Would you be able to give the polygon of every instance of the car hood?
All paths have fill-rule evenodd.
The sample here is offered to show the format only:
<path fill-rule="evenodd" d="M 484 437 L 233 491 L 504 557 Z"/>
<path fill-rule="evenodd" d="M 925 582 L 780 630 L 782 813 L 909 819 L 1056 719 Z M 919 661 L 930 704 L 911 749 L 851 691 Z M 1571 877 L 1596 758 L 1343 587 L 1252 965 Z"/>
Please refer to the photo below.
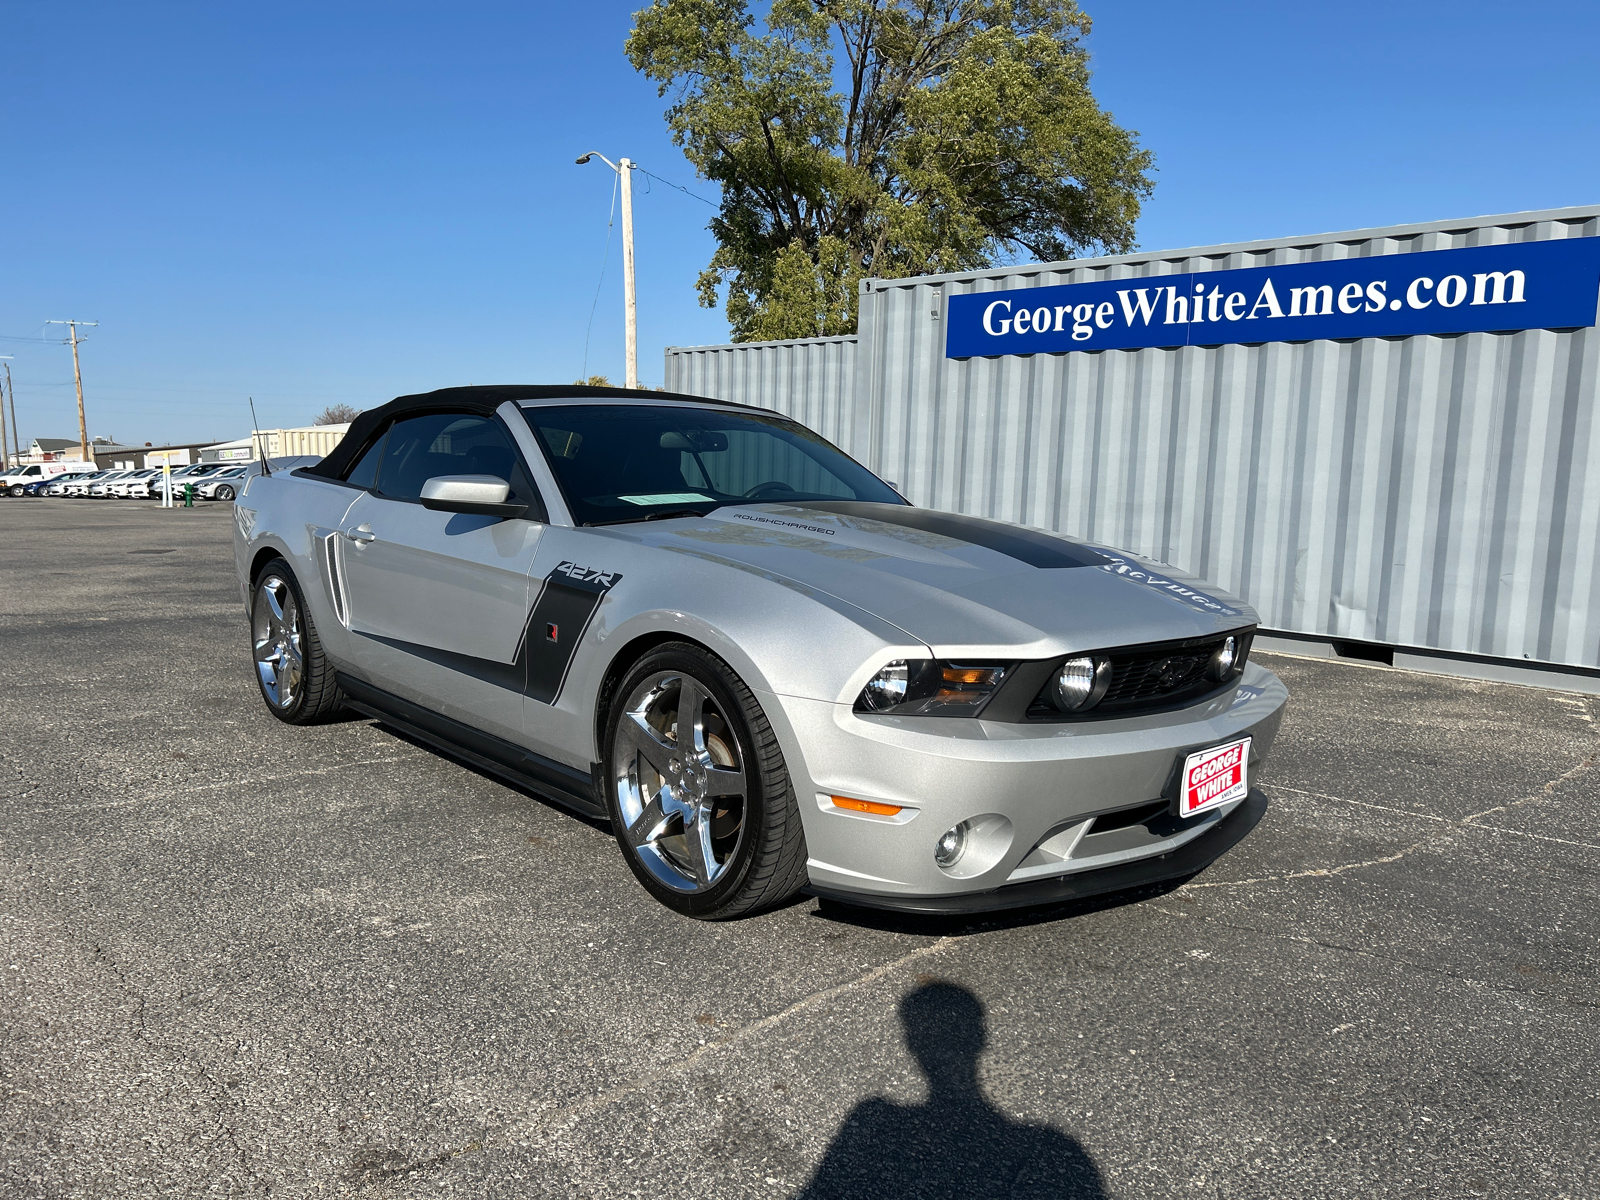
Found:
<path fill-rule="evenodd" d="M 817 504 L 729 506 L 707 515 L 620 527 L 661 549 L 692 553 L 767 576 L 779 576 L 832 595 L 897 626 L 944 658 L 991 653 L 997 648 L 1033 657 L 1209 635 L 1255 624 L 1256 612 L 1227 592 L 1130 553 L 1001 522 L 888 504 L 830 502 Z"/>

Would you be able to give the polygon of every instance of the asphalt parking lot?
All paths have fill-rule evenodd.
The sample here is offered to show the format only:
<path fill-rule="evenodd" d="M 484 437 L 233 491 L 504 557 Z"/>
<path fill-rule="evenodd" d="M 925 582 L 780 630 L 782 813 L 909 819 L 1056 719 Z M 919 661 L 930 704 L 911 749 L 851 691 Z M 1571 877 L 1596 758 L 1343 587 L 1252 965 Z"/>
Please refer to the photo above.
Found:
<path fill-rule="evenodd" d="M 0 1194 L 19 1197 L 191 1195 L 833 1197 L 1586 1197 L 1600 1195 L 1600 873 L 1600 699 L 1334 662 L 1265 656 L 1295 697 L 1264 783 L 1273 805 L 1252 837 L 1184 887 L 1087 906 L 970 923 L 900 921 L 807 901 L 750 920 L 700 925 L 658 908 L 634 882 L 608 833 L 361 719 L 300 731 L 271 720 L 253 686 L 229 545 L 230 505 L 163 511 L 147 503 L 0 500 L 0 1133 Z"/>

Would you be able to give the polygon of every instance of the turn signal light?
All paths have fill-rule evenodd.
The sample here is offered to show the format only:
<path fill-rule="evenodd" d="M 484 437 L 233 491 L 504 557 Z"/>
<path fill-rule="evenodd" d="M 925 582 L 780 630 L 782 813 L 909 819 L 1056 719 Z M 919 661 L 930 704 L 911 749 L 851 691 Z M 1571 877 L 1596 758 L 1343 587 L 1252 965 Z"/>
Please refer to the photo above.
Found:
<path fill-rule="evenodd" d="M 903 806 L 893 805 L 839 796 L 829 796 L 835 807 L 877 815 L 886 816 L 896 816 L 902 811 Z"/>

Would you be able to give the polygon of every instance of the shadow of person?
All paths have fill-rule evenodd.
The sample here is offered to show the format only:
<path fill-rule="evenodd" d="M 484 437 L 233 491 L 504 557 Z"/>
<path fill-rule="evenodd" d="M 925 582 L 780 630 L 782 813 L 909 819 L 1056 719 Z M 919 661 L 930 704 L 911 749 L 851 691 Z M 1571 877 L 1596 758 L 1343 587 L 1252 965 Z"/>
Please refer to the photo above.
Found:
<path fill-rule="evenodd" d="M 911 1200 L 1049 1197 L 1053 1200 L 1104 1200 L 1106 1195 L 1094 1160 L 1076 1140 L 1053 1128 L 1012 1121 L 993 1106 L 981 1092 L 975 1070 L 986 1040 L 984 1008 L 972 993 L 951 983 L 935 982 L 917 987 L 898 1006 L 908 1045 L 929 1083 L 926 1103 L 905 1106 L 877 1097 L 862 1102 L 850 1113 L 801 1197 L 805 1200 Z"/>

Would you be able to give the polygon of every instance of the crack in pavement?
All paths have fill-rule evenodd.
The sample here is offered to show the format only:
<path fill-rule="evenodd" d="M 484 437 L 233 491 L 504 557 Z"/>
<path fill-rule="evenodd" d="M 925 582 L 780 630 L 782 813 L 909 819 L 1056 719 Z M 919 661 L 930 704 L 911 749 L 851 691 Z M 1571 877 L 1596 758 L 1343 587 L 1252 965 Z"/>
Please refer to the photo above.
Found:
<path fill-rule="evenodd" d="M 126 800 L 75 806 L 57 806 L 31 810 L 13 815 L 20 816 L 57 815 L 108 810 L 212 791 L 308 778 L 351 768 L 400 762 L 424 756 L 421 751 L 417 753 L 353 761 L 275 775 L 254 776 L 246 779 L 222 781 L 162 791 Z"/>
<path fill-rule="evenodd" d="M 1438 976 L 1487 990 L 1536 998 L 1547 995 L 1533 989 L 1476 978 L 1439 966 L 1373 950 L 1365 947 L 1332 942 L 1314 936 L 1279 932 L 1267 928 L 1230 921 L 1205 913 L 1189 913 L 1152 905 L 1158 911 L 1170 916 L 1201 921 L 1227 929 L 1279 941 L 1308 945 L 1361 957 Z M 1600 1003 L 1559 994 L 1559 988 L 1573 985 L 1571 980 L 1556 976 L 1545 976 L 1552 979 L 1558 991 L 1557 998 L 1567 1004 L 1584 1008 L 1600 1007 Z"/>
<path fill-rule="evenodd" d="M 541 1120 L 524 1127 L 524 1132 L 553 1136 L 564 1123 L 602 1108 L 617 1100 L 643 1089 L 669 1076 L 686 1071 L 716 1052 L 731 1047 L 778 1026 L 793 1016 L 881 978 L 913 962 L 940 952 L 955 944 L 960 939 L 948 935 L 844 982 L 807 995 L 779 1011 L 742 1027 L 726 1037 L 706 1043 L 685 1057 L 662 1065 L 650 1071 L 546 1114 Z"/>
<path fill-rule="evenodd" d="M 1468 828 L 1514 834 L 1521 832 L 1483 824 L 1481 819 L 1549 799 L 1557 787 L 1589 771 L 1600 759 L 1600 753 L 1591 753 L 1565 773 L 1545 783 L 1537 792 L 1519 799 L 1453 820 L 1438 819 L 1444 827 L 1437 833 L 1423 838 L 1391 854 L 1327 868 L 1315 868 L 1278 875 L 1261 876 L 1244 879 L 1184 884 L 1178 891 L 1238 887 L 1262 883 L 1282 882 L 1305 878 L 1331 878 L 1347 872 L 1395 862 L 1426 846 L 1446 840 L 1450 833 Z M 1356 804 L 1363 802 L 1343 801 L 1340 797 L 1322 796 L 1327 799 Z M 1543 835 L 1527 834 L 1542 840 L 1560 841 Z"/>

